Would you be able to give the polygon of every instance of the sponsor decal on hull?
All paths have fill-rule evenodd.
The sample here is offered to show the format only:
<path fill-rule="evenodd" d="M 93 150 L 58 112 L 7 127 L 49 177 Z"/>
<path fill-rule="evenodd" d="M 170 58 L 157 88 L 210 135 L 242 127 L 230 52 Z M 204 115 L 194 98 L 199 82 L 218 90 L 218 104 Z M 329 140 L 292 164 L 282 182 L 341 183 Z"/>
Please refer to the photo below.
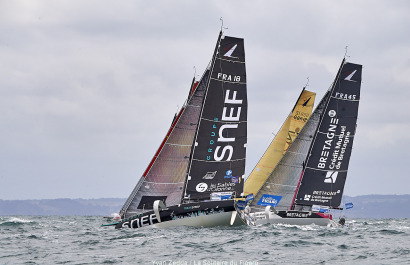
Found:
<path fill-rule="evenodd" d="M 206 202 L 199 204 L 195 203 L 187 204 L 179 206 L 172 206 L 164 210 L 159 212 L 160 216 L 161 222 L 162 223 L 169 221 L 194 217 L 217 214 L 233 211 L 235 210 L 234 203 L 236 202 L 233 200 L 227 200 L 223 201 Z M 120 222 L 116 225 L 116 228 L 123 228 L 127 227 L 132 228 L 140 228 L 160 223 L 157 219 L 156 214 L 152 211 L 150 211 L 124 220 Z"/>

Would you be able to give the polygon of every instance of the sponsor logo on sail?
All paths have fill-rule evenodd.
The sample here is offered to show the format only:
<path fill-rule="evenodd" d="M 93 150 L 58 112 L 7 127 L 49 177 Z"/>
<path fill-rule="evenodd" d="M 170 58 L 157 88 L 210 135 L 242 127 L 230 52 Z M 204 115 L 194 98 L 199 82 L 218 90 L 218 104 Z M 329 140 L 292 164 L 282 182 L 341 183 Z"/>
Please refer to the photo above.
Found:
<path fill-rule="evenodd" d="M 227 200 L 231 198 L 232 196 L 232 192 L 215 192 L 211 193 L 211 200 L 214 201 Z"/>
<path fill-rule="evenodd" d="M 213 171 L 215 172 L 207 172 L 203 177 L 203 179 L 213 179 L 215 176 L 217 172 L 218 171 Z"/>
<path fill-rule="evenodd" d="M 324 180 L 325 183 L 332 183 L 332 184 L 336 182 L 337 177 L 338 173 L 337 171 L 328 171 L 326 174 L 326 176 Z"/>
<path fill-rule="evenodd" d="M 344 80 L 353 82 L 357 82 L 358 81 L 352 80 L 351 79 L 357 71 L 358 70 L 355 70 L 349 74 L 348 75 Z"/>
<path fill-rule="evenodd" d="M 305 194 L 304 199 L 306 201 L 310 201 L 311 195 Z"/>
<path fill-rule="evenodd" d="M 235 50 L 237 48 L 237 44 L 235 44 L 231 49 L 224 54 L 225 57 L 235 58 L 239 58 L 237 57 L 233 57 L 232 54 Z"/>
<path fill-rule="evenodd" d="M 208 186 L 207 189 L 208 191 L 213 192 L 233 191 L 235 190 L 235 188 L 236 184 L 231 182 L 225 182 L 223 183 L 211 183 L 208 190 Z"/>
<path fill-rule="evenodd" d="M 305 105 L 306 107 L 309 101 L 310 101 L 311 97 L 310 97 L 301 105 L 305 107 Z"/>
<path fill-rule="evenodd" d="M 259 201 L 258 201 L 257 205 L 266 206 L 271 206 L 275 207 L 279 202 L 281 200 L 282 196 L 271 195 L 267 194 L 263 194 Z"/>
<path fill-rule="evenodd" d="M 208 150 L 209 154 L 213 152 L 215 161 L 230 161 L 232 157 L 234 150 L 234 146 L 228 143 L 234 143 L 237 139 L 234 137 L 228 137 L 223 135 L 228 133 L 223 131 L 230 131 L 238 128 L 239 123 L 225 123 L 219 127 L 218 137 L 216 140 L 217 145 L 214 149 L 210 147 Z M 240 120 L 241 111 L 242 107 L 238 106 L 239 107 L 233 106 L 243 104 L 243 99 L 237 99 L 237 91 L 231 92 L 228 88 L 226 91 L 224 103 L 228 103 L 230 105 L 223 107 L 222 112 L 222 116 L 221 121 L 226 122 L 224 121 L 235 122 L 239 122 Z M 209 143 L 212 145 L 216 142 L 212 139 Z M 211 136 L 216 136 L 217 133 L 211 132 Z M 214 123 L 212 128 L 216 129 L 217 127 Z M 207 156 L 207 160 L 211 160 L 211 156 Z M 218 117 L 213 119 L 216 121 L 219 121 Z"/>
<path fill-rule="evenodd" d="M 324 169 L 328 160 L 330 153 L 333 141 L 336 135 L 336 129 L 340 119 L 334 118 L 337 114 L 335 110 L 330 110 L 327 114 L 331 117 L 329 126 L 328 131 L 325 135 L 326 135 L 322 149 L 317 166 L 319 168 Z"/>
<path fill-rule="evenodd" d="M 206 183 L 199 183 L 198 185 L 197 183 L 196 190 L 198 192 L 205 192 L 207 190 L 208 186 Z"/>
<path fill-rule="evenodd" d="M 231 179 L 232 182 L 235 183 L 240 183 L 240 177 L 238 176 L 232 176 Z"/>

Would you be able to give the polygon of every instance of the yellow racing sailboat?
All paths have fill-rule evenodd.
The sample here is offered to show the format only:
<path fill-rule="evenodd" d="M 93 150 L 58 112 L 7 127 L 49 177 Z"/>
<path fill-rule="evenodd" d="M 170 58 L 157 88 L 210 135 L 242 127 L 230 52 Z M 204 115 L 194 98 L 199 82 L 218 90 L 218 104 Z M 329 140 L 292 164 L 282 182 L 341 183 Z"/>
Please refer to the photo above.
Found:
<path fill-rule="evenodd" d="M 293 140 L 299 133 L 310 116 L 312 112 L 316 94 L 303 88 L 303 89 L 295 105 L 280 129 L 263 155 L 247 179 L 244 185 L 244 195 L 256 194 L 258 192 L 289 147 Z"/>

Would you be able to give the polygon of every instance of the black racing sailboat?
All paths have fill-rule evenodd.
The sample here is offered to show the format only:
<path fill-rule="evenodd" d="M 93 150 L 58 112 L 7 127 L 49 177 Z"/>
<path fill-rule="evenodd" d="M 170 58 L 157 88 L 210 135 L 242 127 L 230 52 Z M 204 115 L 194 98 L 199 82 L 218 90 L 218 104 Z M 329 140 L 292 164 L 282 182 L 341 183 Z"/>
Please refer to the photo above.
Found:
<path fill-rule="evenodd" d="M 212 59 L 199 82 L 193 82 L 187 99 L 180 111 L 175 117 L 167 134 L 147 168 L 119 213 L 121 220 L 107 225 L 113 225 L 117 228 L 128 227 L 133 228 L 148 227 L 164 227 L 185 225 L 190 226 L 211 226 L 237 224 L 244 223 L 238 218 L 234 219 L 236 215 L 235 205 L 235 198 L 240 197 L 243 192 L 247 135 L 247 102 L 244 39 L 225 36 L 221 30 Z"/>
<path fill-rule="evenodd" d="M 280 223 L 301 225 L 305 224 L 332 225 L 336 224 L 332 219 L 329 209 L 339 209 L 345 184 L 356 128 L 360 95 L 362 66 L 357 64 L 349 63 L 343 59 L 335 80 L 320 102 L 315 110 L 287 151 L 260 189 L 255 195 L 249 206 L 246 216 L 242 214 L 242 218 L 249 224 L 255 225 L 269 223 Z"/>

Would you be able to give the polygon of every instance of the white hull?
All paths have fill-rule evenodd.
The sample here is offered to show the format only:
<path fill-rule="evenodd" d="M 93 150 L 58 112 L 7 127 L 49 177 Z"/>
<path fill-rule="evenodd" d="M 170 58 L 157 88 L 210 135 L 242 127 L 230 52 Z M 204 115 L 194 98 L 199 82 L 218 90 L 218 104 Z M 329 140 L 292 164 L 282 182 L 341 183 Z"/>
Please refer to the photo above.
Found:
<path fill-rule="evenodd" d="M 291 214 L 288 216 L 283 214 L 279 215 L 274 212 L 267 210 L 265 211 L 255 212 L 248 215 L 242 215 L 242 219 L 246 221 L 248 225 L 253 225 L 255 226 L 267 224 L 276 224 L 299 225 L 313 225 L 335 227 L 339 225 L 333 220 L 332 221 L 331 215 L 320 215 L 319 219 L 318 216 L 319 215 L 306 212 L 301 213 L 297 213 L 289 211 Z M 311 217 L 315 216 L 315 218 Z"/>
<path fill-rule="evenodd" d="M 160 228 L 164 228 L 181 226 L 204 227 L 227 226 L 231 226 L 231 219 L 233 214 L 235 215 L 234 220 L 232 226 L 237 226 L 246 224 L 236 215 L 236 211 L 232 211 L 230 212 L 225 212 L 209 215 L 191 217 L 158 223 L 146 227 Z"/>
<path fill-rule="evenodd" d="M 270 216 L 270 219 L 260 219 L 255 221 L 255 225 L 274 224 L 279 224 L 298 225 L 313 225 L 311 224 L 322 226 L 337 226 L 336 222 L 330 219 L 324 218 L 283 218 L 274 214 L 273 215 L 275 216 Z"/>

